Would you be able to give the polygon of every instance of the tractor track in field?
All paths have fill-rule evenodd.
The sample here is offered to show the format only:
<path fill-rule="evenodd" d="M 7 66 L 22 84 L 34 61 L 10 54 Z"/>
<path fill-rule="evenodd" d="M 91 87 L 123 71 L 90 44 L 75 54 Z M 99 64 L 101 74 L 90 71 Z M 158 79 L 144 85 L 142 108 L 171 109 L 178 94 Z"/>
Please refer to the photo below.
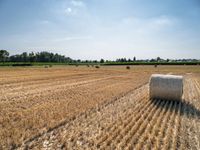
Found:
<path fill-rule="evenodd" d="M 24 98 L 28 96 L 34 96 L 38 94 L 43 93 L 44 96 L 45 92 L 47 95 L 53 89 L 54 91 L 58 91 L 62 89 L 67 89 L 76 88 L 78 86 L 82 86 L 92 84 L 99 82 L 103 82 L 110 81 L 108 80 L 114 77 L 105 77 L 103 78 L 93 79 L 77 82 L 77 81 L 73 83 L 69 83 L 58 81 L 60 82 L 55 82 L 43 83 L 43 87 L 41 83 L 40 82 L 39 86 L 33 85 L 30 84 L 27 88 L 26 86 L 25 89 L 20 89 L 20 87 L 13 89 L 10 92 L 9 90 L 5 92 L 3 90 L 2 93 L 4 93 L 4 97 L 1 97 L 0 102 L 5 101 L 9 101 L 21 98 Z M 14 90 L 16 91 L 13 91 Z M 29 92 L 26 92 L 27 91 Z"/>
<path fill-rule="evenodd" d="M 97 137 L 99 132 L 102 130 L 101 126 L 106 126 L 113 122 L 113 121 L 118 119 L 120 117 L 118 113 L 116 113 L 118 107 L 121 107 L 123 98 L 126 98 L 127 95 L 130 95 L 136 91 L 136 99 L 141 93 L 145 94 L 143 89 L 143 85 L 142 87 L 135 90 L 132 90 L 126 93 L 119 96 L 111 101 L 107 102 L 102 105 L 98 106 L 75 117 L 71 120 L 65 122 L 61 124 L 54 129 L 37 137 L 27 141 L 24 145 L 22 145 L 23 148 L 32 147 L 36 147 L 34 146 L 41 148 L 41 145 L 44 146 L 46 141 L 42 141 L 45 140 L 47 136 L 49 139 L 53 139 L 53 143 L 56 144 L 60 145 L 58 141 L 56 140 L 60 139 L 61 141 L 67 139 L 69 140 L 69 146 L 74 143 L 75 140 L 79 141 L 76 139 L 77 135 L 81 135 L 83 133 L 82 129 L 85 129 L 87 133 L 86 132 L 85 138 L 90 138 L 88 139 L 87 140 L 89 148 L 91 145 L 95 146 L 95 144 L 93 140 L 92 139 Z M 123 102 L 123 105 L 127 105 L 129 103 Z M 112 108 L 116 106 L 116 110 Z M 91 126 L 92 126 L 94 130 L 91 130 Z M 114 115 L 110 116 L 110 113 Z M 132 109 L 130 105 L 129 107 L 131 109 Z M 122 110 L 122 112 L 124 111 L 126 110 Z M 64 133 L 68 133 L 67 135 Z M 147 89 L 147 84 L 146 87 Z M 129 101 L 131 100 L 130 98 Z"/>
<path fill-rule="evenodd" d="M 32 140 L 25 142 L 19 149 L 33 148 L 34 149 L 109 149 L 120 149 L 118 150 L 127 149 L 158 149 L 199 149 L 200 130 L 200 117 L 199 108 L 200 88 L 199 83 L 195 78 L 186 76 L 184 91 L 184 101 L 164 101 L 159 99 L 157 100 L 148 100 L 148 83 L 136 89 L 129 92 L 128 93 L 113 100 L 108 103 L 105 103 L 81 114 L 72 119 Z"/>
<path fill-rule="evenodd" d="M 3 82 L 1 86 L 3 86 L 5 89 L 4 93 L 5 92 L 9 93 L 10 92 L 18 92 L 19 90 L 28 89 L 32 89 L 40 87 L 51 86 L 53 86 L 59 84 L 71 84 L 75 83 L 92 79 L 96 78 L 94 79 L 101 79 L 103 75 L 104 78 L 109 77 L 110 77 L 109 74 L 103 74 L 105 75 L 97 74 L 91 73 L 93 74 L 79 74 L 61 75 L 54 77 L 39 78 L 34 79 L 30 78 L 28 81 L 24 80 L 25 81 L 19 81 L 8 83 L 5 80 L 4 83 Z M 116 74 L 115 77 L 119 77 L 123 75 L 117 74 Z M 50 81 L 52 82 L 49 82 Z"/>
<path fill-rule="evenodd" d="M 64 97 L 66 94 L 66 92 L 71 94 L 78 93 L 74 90 L 78 89 L 82 89 L 86 88 L 90 86 L 92 87 L 94 86 L 98 87 L 98 90 L 104 89 L 109 87 L 111 88 L 118 85 L 123 84 L 129 83 L 129 81 L 124 80 L 119 83 L 115 81 L 119 80 L 121 77 L 125 77 L 123 76 L 119 76 L 115 77 L 107 77 L 96 79 L 83 81 L 69 84 L 58 84 L 58 83 L 55 85 L 43 88 L 28 90 L 27 89 L 23 92 L 12 93 L 9 95 L 4 94 L 3 96 L 0 96 L 0 104 L 8 105 L 7 104 L 18 106 L 15 104 L 17 103 L 21 104 L 22 103 L 26 104 L 26 107 L 30 108 L 36 105 L 41 105 L 47 101 L 51 100 L 50 99 L 46 97 L 58 97 L 55 95 L 60 95 L 59 99 L 60 98 Z M 83 92 L 84 95 L 86 92 L 80 91 L 79 94 L 80 96 Z M 108 80 L 111 79 L 113 80 Z M 40 100 L 43 99 L 45 100 Z"/>

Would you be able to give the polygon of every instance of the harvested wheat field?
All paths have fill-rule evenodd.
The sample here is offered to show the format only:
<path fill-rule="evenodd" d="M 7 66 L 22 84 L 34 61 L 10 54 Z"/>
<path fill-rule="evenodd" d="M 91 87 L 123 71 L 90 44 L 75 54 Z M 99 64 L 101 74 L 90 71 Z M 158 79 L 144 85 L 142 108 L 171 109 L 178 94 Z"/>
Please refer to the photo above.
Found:
<path fill-rule="evenodd" d="M 156 68 L 152 66 L 132 66 L 129 71 L 124 66 L 95 68 L 81 66 L 83 67 L 60 67 L 46 68 L 38 67 L 0 68 L 0 149 L 200 149 L 200 70 L 199 66 L 160 66 Z M 184 75 L 184 93 L 182 101 L 158 100 L 149 100 L 149 78 L 153 73 L 176 74 Z"/>

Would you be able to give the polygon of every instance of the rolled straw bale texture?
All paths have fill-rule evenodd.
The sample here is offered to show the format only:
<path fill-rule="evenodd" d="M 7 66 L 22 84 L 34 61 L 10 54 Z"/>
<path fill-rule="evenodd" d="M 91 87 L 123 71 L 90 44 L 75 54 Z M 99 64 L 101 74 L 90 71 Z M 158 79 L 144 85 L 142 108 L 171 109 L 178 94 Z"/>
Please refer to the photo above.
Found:
<path fill-rule="evenodd" d="M 150 99 L 157 99 L 174 100 L 180 100 L 182 99 L 183 89 L 183 76 L 168 75 L 154 74 L 153 74 L 150 79 L 150 90 L 149 88 L 150 94 Z"/>

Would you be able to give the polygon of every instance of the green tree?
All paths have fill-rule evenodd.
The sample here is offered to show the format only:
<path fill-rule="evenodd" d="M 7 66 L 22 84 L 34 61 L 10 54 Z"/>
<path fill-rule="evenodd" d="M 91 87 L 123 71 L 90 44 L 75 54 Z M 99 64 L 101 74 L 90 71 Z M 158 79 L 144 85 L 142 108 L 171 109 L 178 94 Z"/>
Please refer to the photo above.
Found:
<path fill-rule="evenodd" d="M 136 57 L 134 55 L 133 61 L 135 62 L 136 61 Z"/>
<path fill-rule="evenodd" d="M 5 62 L 9 56 L 9 52 L 5 50 L 0 50 L 0 62 Z"/>
<path fill-rule="evenodd" d="M 36 57 L 34 53 L 35 52 L 31 52 L 30 54 L 29 52 L 29 56 L 30 62 L 35 62 L 36 61 Z"/>
<path fill-rule="evenodd" d="M 157 57 L 157 62 L 158 62 L 162 59 L 160 57 Z"/>
<path fill-rule="evenodd" d="M 104 63 L 105 62 L 103 58 L 102 60 L 101 58 L 100 63 Z"/>
<path fill-rule="evenodd" d="M 24 52 L 20 55 L 22 55 L 22 58 L 23 62 L 28 62 L 29 60 L 28 53 L 26 52 Z"/>

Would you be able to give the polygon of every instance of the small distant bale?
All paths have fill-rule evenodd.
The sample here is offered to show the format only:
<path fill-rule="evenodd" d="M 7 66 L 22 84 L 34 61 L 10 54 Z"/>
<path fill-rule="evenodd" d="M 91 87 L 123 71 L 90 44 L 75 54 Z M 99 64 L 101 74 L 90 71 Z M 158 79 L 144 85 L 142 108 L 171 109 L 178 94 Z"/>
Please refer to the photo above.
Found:
<path fill-rule="evenodd" d="M 77 64 L 74 66 L 78 67 L 80 65 Z"/>
<path fill-rule="evenodd" d="M 44 68 L 49 68 L 49 66 L 47 65 L 45 65 Z"/>
<path fill-rule="evenodd" d="M 88 65 L 87 63 L 87 67 L 90 67 L 89 63 Z"/>
<path fill-rule="evenodd" d="M 94 67 L 98 69 L 101 67 L 97 65 L 97 66 Z"/>
<path fill-rule="evenodd" d="M 155 63 L 154 68 L 157 68 L 157 64 L 156 65 Z"/>
<path fill-rule="evenodd" d="M 130 66 L 126 66 L 126 69 L 130 70 Z"/>
<path fill-rule="evenodd" d="M 183 91 L 183 76 L 168 75 L 154 74 L 153 74 L 150 79 L 150 86 L 149 84 L 150 90 L 149 88 L 150 95 L 150 99 L 156 99 L 173 100 L 180 100 L 182 99 Z"/>
<path fill-rule="evenodd" d="M 52 68 L 53 66 L 54 65 L 50 64 L 49 67 Z"/>

